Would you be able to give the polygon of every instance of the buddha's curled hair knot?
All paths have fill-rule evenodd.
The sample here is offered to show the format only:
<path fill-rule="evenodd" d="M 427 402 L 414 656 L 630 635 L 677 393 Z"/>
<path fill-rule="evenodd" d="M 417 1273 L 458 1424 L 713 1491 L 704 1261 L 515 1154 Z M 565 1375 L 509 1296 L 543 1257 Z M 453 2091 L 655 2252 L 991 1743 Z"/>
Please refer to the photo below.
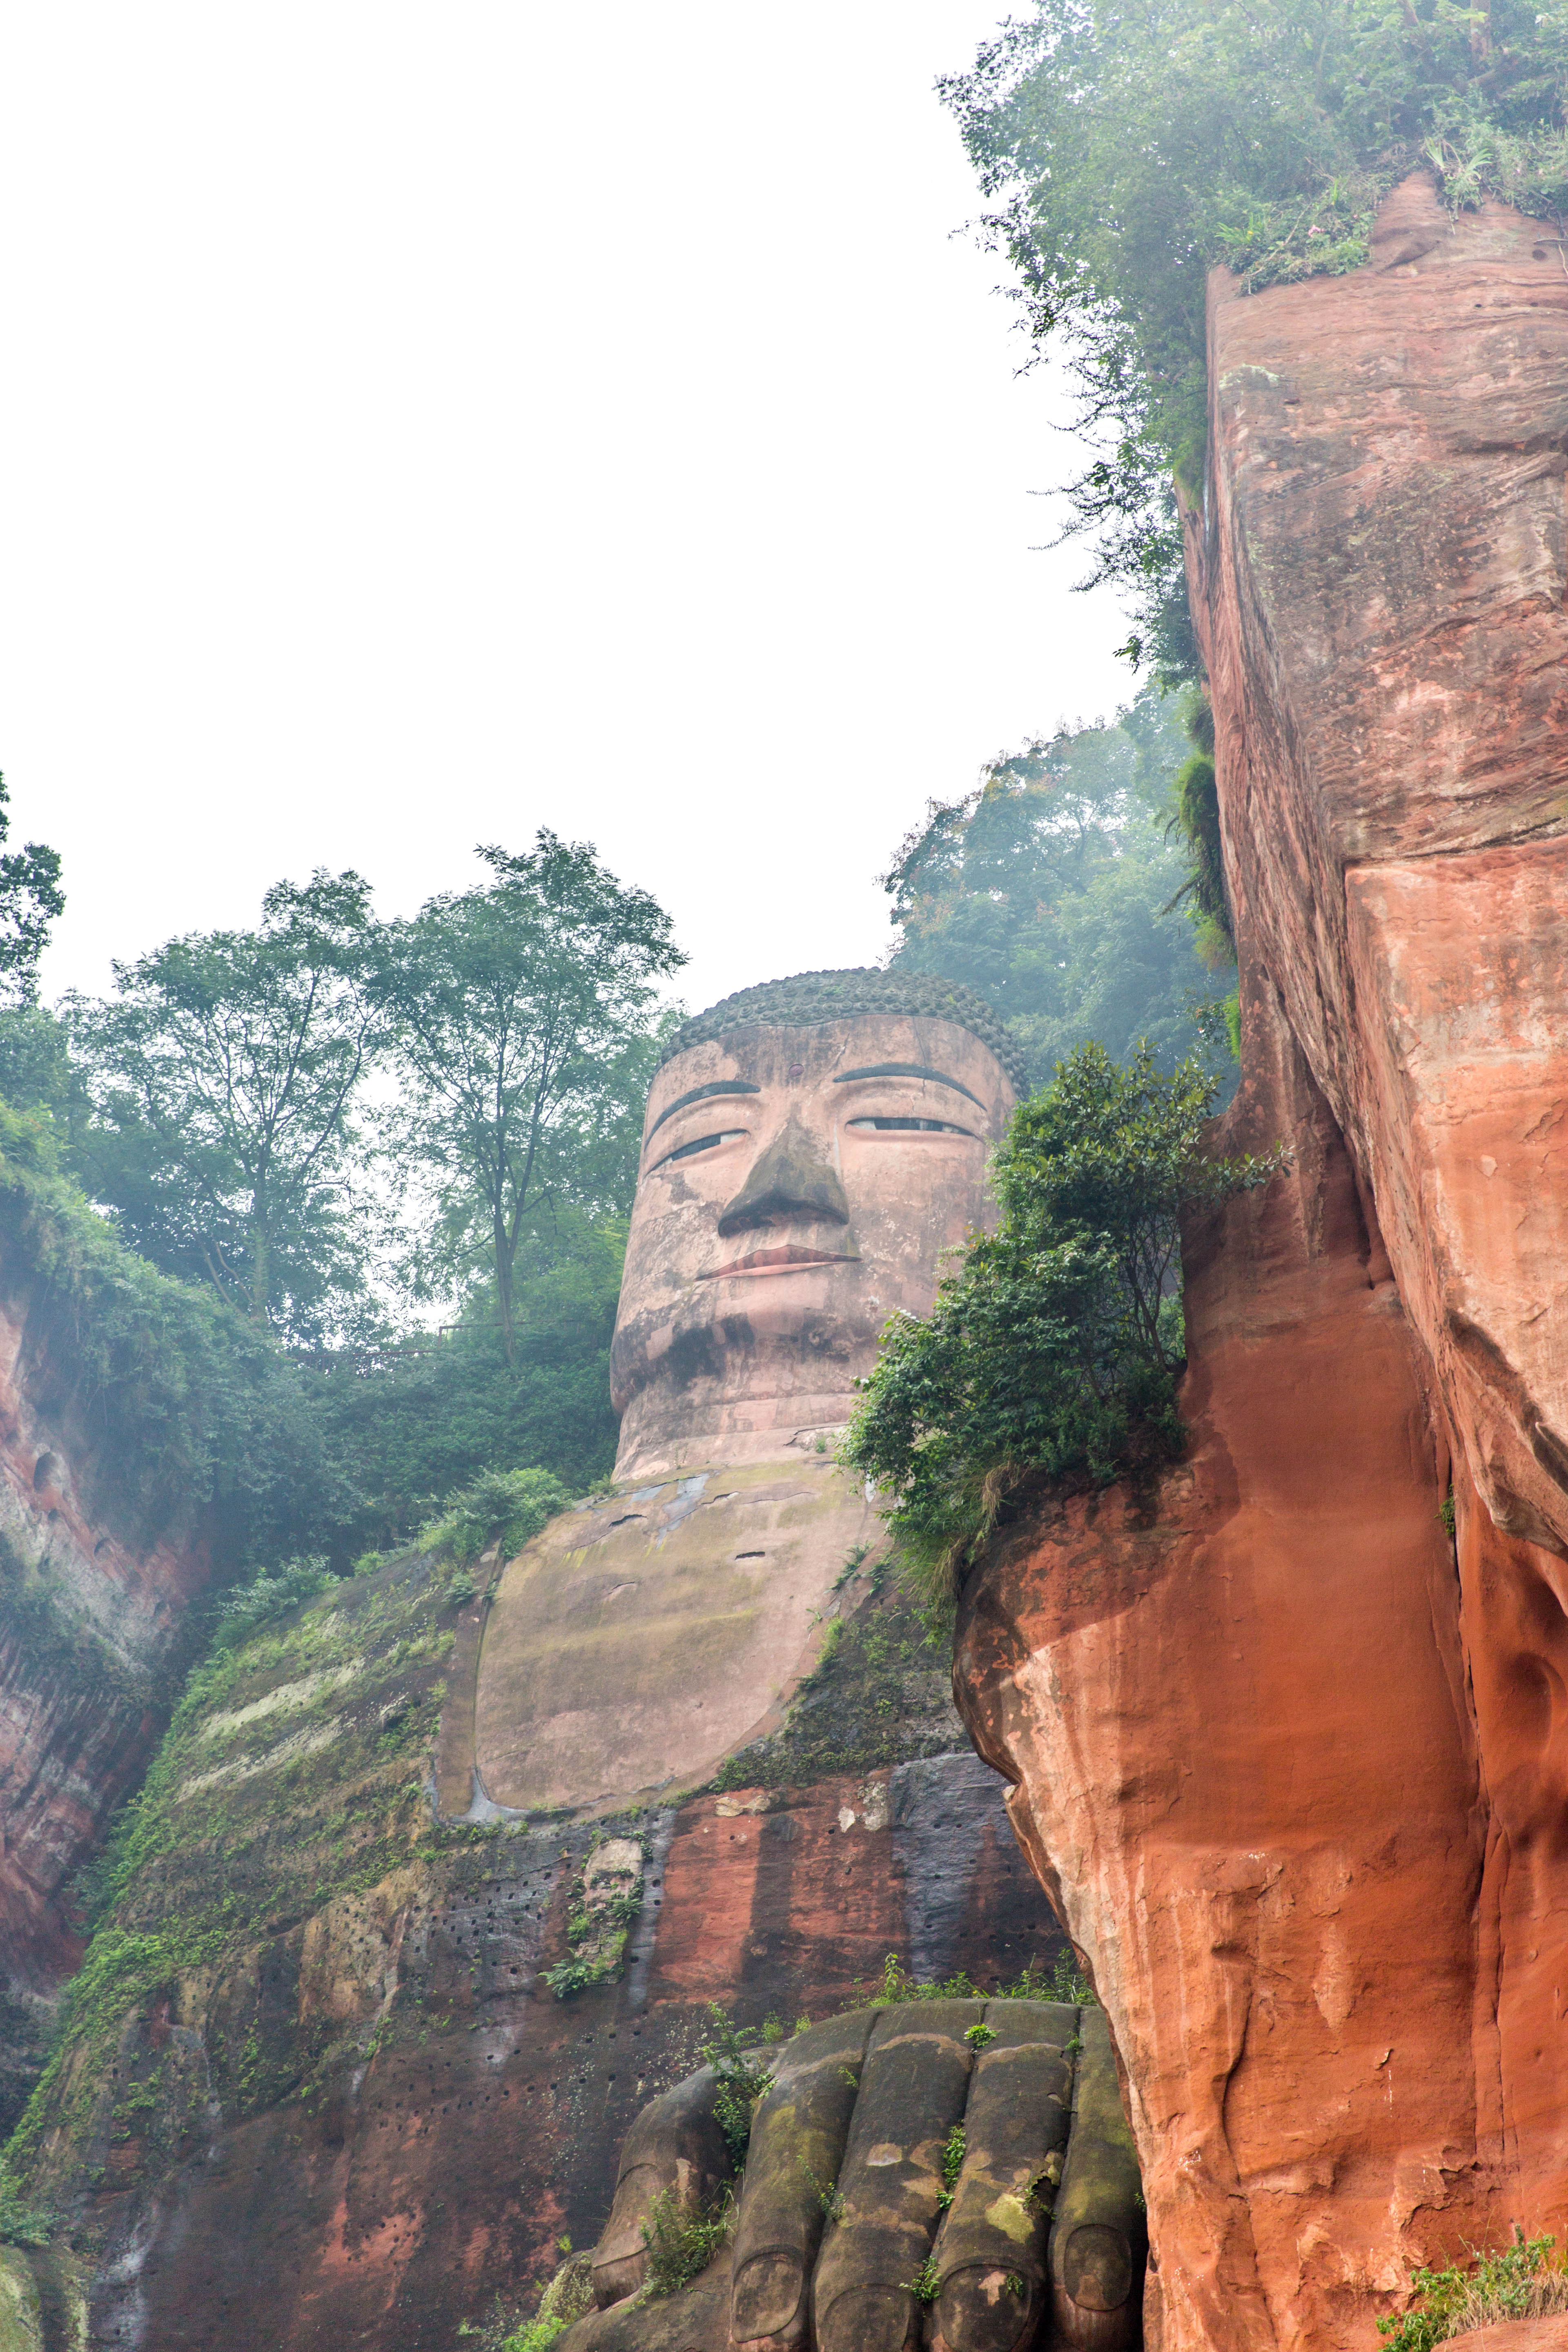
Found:
<path fill-rule="evenodd" d="M 742 1028 L 755 1026 L 806 1026 L 878 1014 L 948 1020 L 980 1039 L 989 1048 L 1020 1093 L 1026 1089 L 1026 1059 L 1003 1021 L 983 996 L 966 984 L 934 975 L 867 967 L 810 971 L 758 984 L 732 994 L 680 1025 L 661 1055 L 661 1065 L 690 1048 Z"/>

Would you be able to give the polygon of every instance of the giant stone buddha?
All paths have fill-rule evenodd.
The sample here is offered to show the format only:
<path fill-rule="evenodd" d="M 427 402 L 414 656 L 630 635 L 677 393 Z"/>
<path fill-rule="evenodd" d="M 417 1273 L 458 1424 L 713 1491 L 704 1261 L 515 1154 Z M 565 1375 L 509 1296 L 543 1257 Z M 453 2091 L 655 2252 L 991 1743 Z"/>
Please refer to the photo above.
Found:
<path fill-rule="evenodd" d="M 608 1810 L 703 1784 L 725 1759 L 773 1728 L 817 1653 L 837 1584 L 879 1542 L 881 1523 L 862 1485 L 837 1464 L 833 1448 L 889 1317 L 929 1310 L 947 1253 L 987 1218 L 986 1160 L 1016 1102 L 1016 1053 L 985 1002 L 963 986 L 925 976 L 855 970 L 808 973 L 742 991 L 683 1025 L 665 1053 L 649 1096 L 612 1360 L 615 1402 L 623 1420 L 615 1496 L 564 1514 L 504 1570 L 485 1624 L 473 1689 L 472 1742 L 447 1743 L 441 1801 L 454 1811 L 469 1799 L 480 1812 Z"/>

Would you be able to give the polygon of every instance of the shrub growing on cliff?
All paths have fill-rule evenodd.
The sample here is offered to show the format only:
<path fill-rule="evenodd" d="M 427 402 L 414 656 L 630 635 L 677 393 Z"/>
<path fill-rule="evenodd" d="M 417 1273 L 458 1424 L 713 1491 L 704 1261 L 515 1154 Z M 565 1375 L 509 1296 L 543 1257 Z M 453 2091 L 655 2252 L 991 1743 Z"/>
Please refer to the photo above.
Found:
<path fill-rule="evenodd" d="M 442 1519 L 424 1531 L 422 1540 L 427 1549 L 447 1551 L 461 1567 L 473 1563 L 493 1543 L 499 1544 L 502 1558 L 511 1558 L 571 1501 L 567 1492 L 547 1469 L 531 1467 L 508 1471 L 489 1470 L 452 1498 Z"/>
<path fill-rule="evenodd" d="M 1419 2269 L 1411 2282 L 1422 2308 L 1377 2322 L 1385 2341 L 1384 2352 L 1426 2352 L 1449 2338 L 1492 2325 L 1568 2312 L 1568 2263 L 1554 2255 L 1556 2240 L 1548 2234 L 1530 2241 L 1516 2224 L 1513 2243 L 1498 2253 L 1472 2253 L 1469 2263 L 1439 2270 Z"/>
<path fill-rule="evenodd" d="M 1065 329 L 1100 453 L 1069 493 L 1074 523 L 1098 541 L 1097 578 L 1121 582 L 1141 616 L 1128 651 L 1177 677 L 1194 671 L 1171 473 L 1196 488 L 1205 431 L 1205 277 L 1212 263 L 1227 262 L 1249 290 L 1317 273 L 1342 273 L 1366 259 L 1373 215 L 1383 195 L 1412 169 L 1427 168 L 1452 207 L 1496 195 L 1559 225 L 1568 206 L 1568 8 L 1556 0 L 1485 0 L 1474 8 L 1426 0 L 1149 0 L 1131 8 L 1102 0 L 1039 0 L 982 50 L 974 70 L 943 85 L 993 209 L 984 226 L 1018 270 L 1029 329 L 1038 341 Z"/>
<path fill-rule="evenodd" d="M 703 2272 L 729 2238 L 733 2218 L 730 2191 L 722 2190 L 708 2204 L 690 2204 L 668 2189 L 654 2200 L 641 2226 L 647 2259 L 644 2293 L 646 2300 L 657 2300 L 675 2294 Z"/>
<path fill-rule="evenodd" d="M 1059 1065 L 1054 1083 L 1018 1109 L 993 1165 L 1001 1213 L 997 1233 L 973 1242 L 960 1269 L 942 1285 L 930 1318 L 896 1318 L 844 1441 L 844 1457 L 884 1491 L 893 1532 L 934 1598 L 946 1591 L 1015 1489 L 1042 1478 L 1106 1484 L 1140 1458 L 1172 1456 L 1181 1443 L 1174 1392 L 1185 1347 L 1179 1286 L 1181 1211 L 1268 1180 L 1279 1159 L 1212 1159 L 1202 1144 L 1217 1083 L 1193 1059 L 1163 1076 L 1145 1046 L 1121 1068 L 1092 1044 Z"/>
<path fill-rule="evenodd" d="M 58 1169 L 55 1139 L 47 1117 L 20 1115 L 0 1101 L 0 1249 L 8 1295 L 27 1309 L 27 1340 L 49 1401 L 81 1428 L 111 1522 L 140 1538 L 189 1521 L 207 1505 L 217 1507 L 220 1553 L 242 1559 L 291 1549 L 320 1524 L 348 1517 L 353 1494 L 324 1450 L 296 1382 L 268 1340 L 210 1294 L 171 1279 L 128 1250 Z"/>

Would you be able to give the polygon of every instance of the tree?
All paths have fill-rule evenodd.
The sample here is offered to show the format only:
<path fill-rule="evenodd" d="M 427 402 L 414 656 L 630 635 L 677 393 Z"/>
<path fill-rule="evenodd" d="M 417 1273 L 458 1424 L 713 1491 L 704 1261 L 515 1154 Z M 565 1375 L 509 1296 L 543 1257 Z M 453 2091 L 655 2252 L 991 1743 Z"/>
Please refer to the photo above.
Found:
<path fill-rule="evenodd" d="M 1099 445 L 1092 463 L 1068 492 L 1072 523 L 1097 543 L 1093 579 L 1118 581 L 1140 616 L 1125 651 L 1170 679 L 1195 674 L 1171 479 L 1200 490 L 1205 424 L 1205 280 L 1210 265 L 1228 263 L 1247 292 L 1290 279 L 1352 269 L 1366 259 L 1376 205 L 1402 176 L 1426 168 L 1455 209 L 1494 195 L 1560 224 L 1568 204 L 1568 13 L 1561 0 L 1037 0 L 981 50 L 974 71 L 943 83 L 989 202 L 984 233 L 1016 265 L 1028 330 L 1039 344 L 1057 335 L 1083 393 L 1083 425 Z"/>
<path fill-rule="evenodd" d="M 377 1023 L 370 981 L 374 931 L 366 882 L 352 870 L 334 877 L 319 870 L 304 887 L 282 881 L 265 894 L 260 929 L 185 935 L 115 971 L 116 997 L 107 1003 L 68 998 L 65 1013 L 91 1108 L 72 1137 L 75 1165 L 92 1197 L 112 1209 L 125 1240 L 164 1270 L 209 1284 L 255 1322 L 297 1339 L 318 1340 L 363 1289 L 363 1234 L 344 1191 L 353 1137 L 351 1115 Z"/>
<path fill-rule="evenodd" d="M 1171 838 L 1181 827 L 1171 782 L 1190 747 L 1173 703 L 1148 688 L 1117 725 L 1059 732 L 987 764 L 981 786 L 963 800 L 931 805 L 925 825 L 906 840 L 884 881 L 901 935 L 894 965 L 939 972 L 975 986 L 1004 1016 L 1029 1056 L 1035 1083 L 1045 1084 L 1058 1060 L 1092 1038 L 1121 1061 L 1142 1041 L 1172 1061 L 1194 1050 L 1204 1030 L 1203 1002 L 1215 994 L 1206 937 L 1175 906 L 1189 891 L 1187 861 Z"/>
<path fill-rule="evenodd" d="M 1018 1108 L 992 1169 L 1001 1213 L 995 1234 L 974 1241 L 958 1271 L 942 1283 L 929 1319 L 894 1319 L 844 1443 L 847 1460 L 884 1492 L 890 1526 L 934 1598 L 941 1598 L 1015 1493 L 1039 1480 L 1105 1484 L 1142 1458 L 1170 1458 L 1182 1444 L 1175 1386 L 1185 1351 L 1180 1289 L 1180 1221 L 1184 1207 L 1268 1181 L 1280 1157 L 1214 1160 L 1204 1147 L 1216 1082 L 1193 1059 L 1163 1076 L 1145 1049 L 1120 1069 L 1092 1044 L 1066 1060 L 1050 1087 Z"/>
<path fill-rule="evenodd" d="M 63 913 L 66 902 L 60 881 L 62 861 L 57 850 L 31 841 L 19 851 L 0 855 L 0 1008 L 31 1008 L 37 1002 L 38 960 L 48 942 L 50 923 Z M 8 789 L 0 774 L 0 845 L 7 838 L 10 826 Z"/>
<path fill-rule="evenodd" d="M 385 1131 L 405 1171 L 428 1202 L 418 1275 L 424 1286 L 488 1283 L 508 1363 L 517 1363 L 516 1272 L 520 1250 L 549 1215 L 569 1210 L 599 1217 L 625 1209 L 651 1056 L 655 983 L 686 961 L 672 942 L 670 919 L 647 892 L 618 884 L 586 844 L 569 844 L 542 828 L 531 851 L 515 856 L 492 845 L 478 850 L 490 876 L 479 888 L 435 897 L 414 919 L 389 927 L 383 942 L 377 992 L 389 1021 L 402 1086 Z"/>

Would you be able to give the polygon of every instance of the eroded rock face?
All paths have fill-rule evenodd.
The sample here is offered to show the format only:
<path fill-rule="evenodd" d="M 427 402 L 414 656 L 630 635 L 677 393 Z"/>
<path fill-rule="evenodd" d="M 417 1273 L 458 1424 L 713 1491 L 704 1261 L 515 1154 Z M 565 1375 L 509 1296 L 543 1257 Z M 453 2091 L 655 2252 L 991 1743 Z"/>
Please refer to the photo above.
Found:
<path fill-rule="evenodd" d="M 1493 205 L 1451 221 L 1419 179 L 1388 200 L 1366 269 L 1244 299 L 1223 272 L 1210 285 L 1210 466 L 1203 509 L 1187 516 L 1189 580 L 1214 701 L 1221 823 L 1241 960 L 1245 1085 L 1221 1131 L 1226 1149 L 1292 1148 L 1290 1170 L 1188 1236 L 1188 1458 L 1146 1491 L 1067 1501 L 1007 1542 L 966 1597 L 956 1678 L 978 1745 L 1014 1779 L 1013 1818 L 1095 1973 L 1123 2059 L 1151 2210 L 1150 2338 L 1164 2350 L 1364 2345 L 1419 2262 L 1503 2238 L 1512 2219 L 1561 2231 L 1568 2200 L 1563 1984 L 1568 1655 L 1568 1190 L 1565 1180 L 1568 824 L 1568 272 L 1541 226 Z M 1452 1486 L 1457 1544 L 1439 1516 Z"/>
<path fill-rule="evenodd" d="M 702 1468 L 562 1516 L 506 1568 L 487 1618 L 477 1678 L 471 1784 L 455 1705 L 443 1747 L 442 1803 L 453 1814 L 468 1811 L 471 1799 L 520 1811 L 620 1804 L 702 1784 L 727 1756 L 776 1728 L 830 1622 L 834 1593 L 885 1532 L 861 1487 L 810 1441 L 780 1462 Z"/>
<path fill-rule="evenodd" d="M 1205 515 L 1188 520 L 1194 604 L 1212 680 L 1223 835 L 1238 924 L 1272 982 L 1372 1194 L 1406 1310 L 1438 1370 L 1458 1448 L 1496 1525 L 1559 1551 L 1568 1538 L 1568 1118 L 1563 1012 L 1568 991 L 1568 275 L 1543 226 L 1495 205 L 1450 219 L 1420 176 L 1388 199 L 1366 269 L 1244 299 L 1222 272 L 1211 287 L 1212 457 Z"/>
<path fill-rule="evenodd" d="M 450 1600 L 440 1570 L 414 1555 L 344 1587 L 238 1648 L 204 1711 L 175 1725 L 155 1791 L 153 1852 L 116 1913 L 124 1992 L 75 2019 L 36 2128 L 15 2152 L 29 2196 L 70 2211 L 92 2341 L 163 2352 L 312 2352 L 325 2342 L 433 2352 L 556 2268 L 560 2234 L 588 2249 L 606 2223 L 622 2140 L 641 2105 L 696 2065 L 718 2001 L 742 2025 L 833 2014 L 896 1953 L 928 1981 L 963 1969 L 986 1985 L 1009 1983 L 1065 1948 L 1008 1828 L 995 1775 L 967 1751 L 818 1779 L 807 1787 L 741 1788 L 599 1822 L 447 1823 L 431 1818 L 426 1773 L 451 1636 L 481 1605 Z M 542 1976 L 574 1951 L 574 1916 L 604 1891 L 630 1908 L 624 1954 L 606 1978 L 558 2000 Z"/>
<path fill-rule="evenodd" d="M 113 1810 L 141 1778 L 167 1714 L 189 1606 L 211 1571 L 207 1546 L 197 1530 L 133 1528 L 110 1496 L 83 1421 L 74 1368 L 61 1354 L 32 1282 L 0 1265 L 0 2125 L 8 2129 L 32 2085 L 55 1993 L 81 1960 L 82 1939 L 68 1885 Z"/>
<path fill-rule="evenodd" d="M 1009 1803 L 1020 1835 L 1091 1967 L 1126 2072 L 1150 2213 L 1149 2342 L 1173 2348 L 1358 2345 L 1435 2238 L 1487 2240 L 1500 2214 L 1478 2102 L 1488 2046 L 1477 2007 L 1474 1927 L 1488 1833 L 1419 1348 L 1361 1214 L 1349 1157 L 1289 1034 L 1256 988 L 1247 1008 L 1247 1076 L 1227 1124 L 1238 1149 L 1289 1140 L 1294 1167 L 1188 1238 L 1188 1456 L 1148 1490 L 1067 1500 L 1006 1543 L 966 1597 L 954 1677 L 981 1752 L 1018 1780 Z"/>

